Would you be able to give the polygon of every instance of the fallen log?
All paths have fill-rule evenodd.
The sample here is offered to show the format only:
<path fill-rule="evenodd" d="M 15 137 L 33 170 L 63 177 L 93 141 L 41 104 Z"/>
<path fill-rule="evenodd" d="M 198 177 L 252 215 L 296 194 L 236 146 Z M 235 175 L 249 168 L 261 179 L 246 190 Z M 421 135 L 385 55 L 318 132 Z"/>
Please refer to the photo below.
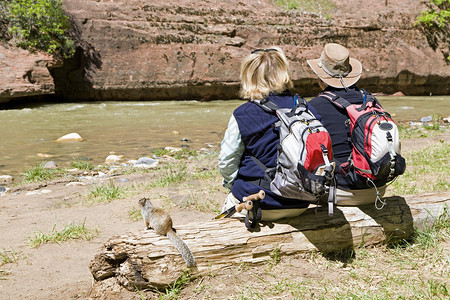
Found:
<path fill-rule="evenodd" d="M 263 263 L 270 259 L 275 248 L 279 257 L 312 251 L 320 251 L 326 253 L 341 251 L 355 247 L 397 242 L 411 237 L 415 227 L 421 228 L 446 212 L 446 207 L 450 206 L 450 191 L 445 192 L 405 197 L 386 197 L 386 205 L 382 210 L 378 210 L 372 205 L 357 207 L 337 207 L 333 217 L 329 217 L 326 207 L 311 208 L 298 218 L 282 220 L 272 223 L 265 223 L 256 231 L 249 233 L 241 220 L 233 219 L 212 220 L 200 223 L 192 223 L 177 227 L 177 232 L 189 246 L 196 259 L 197 267 L 194 272 L 207 272 L 234 264 L 248 263 L 252 264 Z M 103 245 L 89 266 L 95 280 L 94 287 L 100 289 L 117 285 L 132 291 L 146 289 L 161 289 L 173 284 L 186 268 L 185 262 L 179 253 L 166 237 L 156 235 L 153 230 L 144 230 L 113 237 Z"/>

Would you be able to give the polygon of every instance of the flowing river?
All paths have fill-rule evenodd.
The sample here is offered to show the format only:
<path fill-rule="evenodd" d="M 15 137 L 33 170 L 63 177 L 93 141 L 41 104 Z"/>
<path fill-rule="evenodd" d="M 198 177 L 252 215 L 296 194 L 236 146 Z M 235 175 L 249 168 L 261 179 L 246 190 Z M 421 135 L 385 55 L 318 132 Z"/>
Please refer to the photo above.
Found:
<path fill-rule="evenodd" d="M 216 101 L 206 102 L 184 101 L 140 102 L 94 102 L 72 103 L 43 103 L 12 109 L 0 110 L 0 175 L 9 175 L 17 177 L 27 169 L 43 161 L 53 160 L 61 167 L 68 167 L 77 158 L 89 159 L 92 164 L 101 164 L 109 154 L 124 155 L 124 160 L 135 159 L 144 156 L 152 156 L 152 150 L 168 146 L 187 147 L 197 150 L 204 148 L 218 150 L 231 113 L 243 101 L 236 100 L 232 101 Z M 422 117 L 436 114 L 447 118 L 450 114 L 450 96 L 412 97 L 378 97 L 384 108 L 394 115 L 394 120 L 400 122 L 418 120 Z M 84 140 L 80 142 L 61 143 L 55 142 L 59 137 L 74 132 L 78 133 Z"/>

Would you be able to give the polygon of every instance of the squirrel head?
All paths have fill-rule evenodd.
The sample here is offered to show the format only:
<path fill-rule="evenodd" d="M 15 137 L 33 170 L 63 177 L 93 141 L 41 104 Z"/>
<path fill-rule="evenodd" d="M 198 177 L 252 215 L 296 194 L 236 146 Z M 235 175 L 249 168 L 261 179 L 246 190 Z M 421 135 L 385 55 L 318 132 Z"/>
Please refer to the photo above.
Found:
<path fill-rule="evenodd" d="M 139 201 L 140 206 L 144 207 L 145 205 L 146 207 L 146 203 L 148 203 L 147 205 L 151 207 L 153 207 L 152 202 L 151 204 L 150 199 L 146 198 L 141 198 Z"/>

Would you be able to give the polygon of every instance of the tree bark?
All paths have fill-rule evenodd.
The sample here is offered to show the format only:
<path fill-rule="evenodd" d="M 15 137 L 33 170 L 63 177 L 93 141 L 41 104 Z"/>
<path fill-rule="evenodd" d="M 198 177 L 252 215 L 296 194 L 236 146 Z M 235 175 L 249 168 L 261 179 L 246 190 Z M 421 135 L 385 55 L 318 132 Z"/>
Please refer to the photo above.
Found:
<path fill-rule="evenodd" d="M 382 210 L 378 210 L 372 205 L 357 207 L 336 207 L 333 217 L 329 217 L 326 207 L 309 208 L 301 217 L 262 224 L 257 231 L 249 232 L 241 220 L 233 219 L 225 219 L 178 226 L 177 232 L 188 245 L 196 258 L 197 267 L 193 272 L 207 272 L 230 265 L 238 265 L 245 262 L 252 264 L 263 263 L 270 260 L 276 248 L 278 257 L 313 251 L 320 251 L 324 253 L 332 253 L 354 248 L 354 247 L 374 245 L 382 243 L 394 243 L 411 237 L 415 228 L 421 228 L 443 214 L 450 205 L 450 191 L 446 192 L 403 197 L 388 197 L 386 206 Z M 157 236 L 153 230 L 144 230 L 113 237 L 103 245 L 89 266 L 95 280 L 94 289 L 104 284 L 117 284 L 131 291 L 138 289 L 161 289 L 173 284 L 186 268 L 186 264 L 176 249 L 165 236 Z"/>

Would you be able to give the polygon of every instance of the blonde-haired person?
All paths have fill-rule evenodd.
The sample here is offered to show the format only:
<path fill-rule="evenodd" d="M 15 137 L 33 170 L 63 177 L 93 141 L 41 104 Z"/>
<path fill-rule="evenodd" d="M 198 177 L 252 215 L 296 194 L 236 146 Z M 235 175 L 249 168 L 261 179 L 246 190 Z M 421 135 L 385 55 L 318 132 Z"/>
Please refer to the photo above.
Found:
<path fill-rule="evenodd" d="M 298 216 L 305 211 L 310 202 L 297 199 L 284 198 L 276 195 L 270 191 L 269 186 L 270 182 L 265 175 L 265 171 L 258 161 L 268 168 L 276 167 L 277 149 L 279 142 L 278 128 L 274 125 L 278 120 L 277 116 L 264 110 L 254 102 L 267 99 L 283 108 L 292 108 L 295 104 L 295 100 L 289 89 L 293 89 L 287 58 L 281 49 L 277 47 L 253 50 L 242 62 L 240 75 L 241 83 L 240 95 L 247 102 L 238 107 L 233 113 L 231 117 L 221 145 L 221 150 L 219 156 L 219 169 L 223 177 L 223 186 L 232 189 L 224 204 L 223 211 L 243 201 L 243 197 L 256 193 L 263 189 L 266 195 L 260 204 L 262 211 L 262 220 L 270 221 L 286 217 Z M 234 216 L 244 216 L 238 214 Z"/>

